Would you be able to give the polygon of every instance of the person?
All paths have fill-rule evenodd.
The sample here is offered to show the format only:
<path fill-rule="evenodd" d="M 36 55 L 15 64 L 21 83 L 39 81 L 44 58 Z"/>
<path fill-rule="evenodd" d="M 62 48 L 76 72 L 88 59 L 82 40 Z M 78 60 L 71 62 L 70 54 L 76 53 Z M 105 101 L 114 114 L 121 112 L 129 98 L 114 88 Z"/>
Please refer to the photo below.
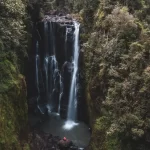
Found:
<path fill-rule="evenodd" d="M 68 139 L 65 137 L 59 141 L 58 144 L 58 145 L 61 150 L 65 150 L 69 149 L 72 144 L 72 141 Z"/>

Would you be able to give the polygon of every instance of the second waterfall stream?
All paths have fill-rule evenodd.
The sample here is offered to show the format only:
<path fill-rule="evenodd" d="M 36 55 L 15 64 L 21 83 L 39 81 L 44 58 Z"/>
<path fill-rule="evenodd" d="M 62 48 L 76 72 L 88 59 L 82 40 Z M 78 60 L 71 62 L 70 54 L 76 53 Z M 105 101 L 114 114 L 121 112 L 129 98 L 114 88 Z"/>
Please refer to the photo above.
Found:
<path fill-rule="evenodd" d="M 79 32 L 80 24 L 76 22 L 74 22 L 75 31 L 74 32 L 74 46 L 73 63 L 73 70 L 71 82 L 69 98 L 69 102 L 67 116 L 67 121 L 64 127 L 64 128 L 69 129 L 73 127 L 75 124 L 76 126 L 75 120 L 76 122 L 77 106 L 77 83 L 78 77 L 77 72 L 78 74 L 78 69 L 79 53 Z"/>

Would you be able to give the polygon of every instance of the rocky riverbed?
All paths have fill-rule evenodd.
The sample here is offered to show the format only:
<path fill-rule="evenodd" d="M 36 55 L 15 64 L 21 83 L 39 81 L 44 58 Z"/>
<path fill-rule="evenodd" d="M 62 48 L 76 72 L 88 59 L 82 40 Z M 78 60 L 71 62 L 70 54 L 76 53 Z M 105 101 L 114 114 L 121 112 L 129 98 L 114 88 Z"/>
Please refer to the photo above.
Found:
<path fill-rule="evenodd" d="M 62 148 L 60 148 L 60 144 L 59 143 L 61 139 L 59 138 L 61 137 L 55 136 L 51 135 L 53 134 L 48 134 L 43 132 L 36 129 L 34 129 L 30 134 L 30 144 L 29 142 L 31 150 L 81 150 L 81 148 L 79 148 L 72 143 L 71 145 L 67 147 L 67 145 L 65 148 L 65 146 Z"/>

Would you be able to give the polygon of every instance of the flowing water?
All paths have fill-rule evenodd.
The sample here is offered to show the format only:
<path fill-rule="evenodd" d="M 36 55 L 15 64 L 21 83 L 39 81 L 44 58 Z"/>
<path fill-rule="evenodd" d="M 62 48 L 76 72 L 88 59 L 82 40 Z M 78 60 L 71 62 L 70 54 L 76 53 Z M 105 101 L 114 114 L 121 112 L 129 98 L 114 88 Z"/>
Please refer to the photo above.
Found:
<path fill-rule="evenodd" d="M 74 22 L 75 29 L 74 34 L 74 46 L 73 63 L 73 71 L 71 83 L 70 90 L 69 101 L 67 117 L 67 121 L 65 125 L 64 124 L 64 129 L 68 129 L 69 130 L 75 126 L 79 124 L 75 123 L 76 119 L 77 109 L 77 81 L 78 77 L 77 79 L 78 67 L 79 51 L 79 30 L 80 24 L 76 22 Z"/>
<path fill-rule="evenodd" d="M 51 113 L 47 120 L 42 123 L 43 124 L 38 124 L 37 128 L 38 128 L 46 133 L 49 133 L 55 136 L 59 136 L 61 138 L 66 137 L 66 138 L 71 140 L 77 146 L 81 148 L 83 148 L 87 147 L 90 141 L 90 137 L 91 135 L 89 127 L 83 122 L 78 122 L 78 125 L 76 125 L 72 128 L 69 130 L 64 129 L 64 124 L 66 124 L 66 120 L 60 118 L 60 116 L 56 113 Z M 34 126 L 35 126 L 36 122 L 40 122 L 40 118 L 36 117 L 37 116 L 30 115 L 29 118 L 30 124 Z"/>
<path fill-rule="evenodd" d="M 37 107 L 43 115 L 44 114 L 45 106 L 50 117 L 39 127 L 44 131 L 61 137 L 65 136 L 70 139 L 76 144 L 81 147 L 84 147 L 88 145 L 90 138 L 90 134 L 88 126 L 82 122 L 78 122 L 78 107 L 80 107 L 78 104 L 78 85 L 79 81 L 78 77 L 79 71 L 78 73 L 79 51 L 79 36 L 80 24 L 74 20 L 71 24 L 64 25 L 55 22 L 49 21 L 45 21 L 43 24 L 39 25 L 39 29 L 40 40 L 37 40 L 36 44 L 35 65 L 36 70 L 35 71 L 36 79 L 35 83 L 37 91 Z"/>
<path fill-rule="evenodd" d="M 58 110 L 58 114 L 60 114 L 60 109 L 61 101 L 63 93 L 63 83 L 62 79 L 61 74 L 59 76 L 60 80 L 59 84 L 60 82 L 60 90 L 59 99 Z"/>
<path fill-rule="evenodd" d="M 78 23 L 74 22 L 75 29 L 74 36 L 75 37 L 74 42 L 74 49 L 73 62 L 73 66 L 74 66 L 72 78 L 70 91 L 69 102 L 68 112 L 67 116 L 67 120 L 71 121 L 75 121 L 76 119 L 77 102 L 77 77 L 78 67 L 79 51 L 79 27 L 80 25 Z"/>
<path fill-rule="evenodd" d="M 59 31 L 55 32 L 55 26 L 53 22 L 44 22 L 44 34 L 43 38 L 44 42 L 44 49 L 40 49 L 40 51 L 45 51 L 44 56 L 43 70 L 44 70 L 42 74 L 44 74 L 44 85 L 46 101 L 49 112 L 56 112 L 61 113 L 61 102 L 62 98 L 66 102 L 66 106 L 68 102 L 67 111 L 67 123 L 72 124 L 76 121 L 77 113 L 77 92 L 78 70 L 79 48 L 79 32 L 80 24 L 75 21 L 74 20 L 73 25 L 69 26 L 66 26 L 65 30 L 64 45 L 65 52 L 64 57 L 64 61 L 62 66 L 60 69 L 60 64 L 58 64 L 58 58 L 56 54 L 57 41 L 56 35 L 55 34 Z M 42 64 L 40 64 L 39 48 L 39 44 L 37 40 L 36 51 L 36 84 L 38 93 L 38 97 L 40 96 L 39 81 L 39 69 Z M 73 41 L 72 39 L 72 49 L 68 50 L 69 40 L 69 34 L 70 36 L 72 32 Z M 68 81 L 65 80 L 66 76 L 70 73 L 71 75 L 72 76 L 67 79 Z M 64 89 L 64 86 L 70 84 L 68 90 Z M 60 71 L 67 66 L 67 72 Z M 57 51 L 61 52 L 61 49 L 58 49 Z M 63 95 L 67 95 L 68 92 L 68 96 L 63 97 Z"/>

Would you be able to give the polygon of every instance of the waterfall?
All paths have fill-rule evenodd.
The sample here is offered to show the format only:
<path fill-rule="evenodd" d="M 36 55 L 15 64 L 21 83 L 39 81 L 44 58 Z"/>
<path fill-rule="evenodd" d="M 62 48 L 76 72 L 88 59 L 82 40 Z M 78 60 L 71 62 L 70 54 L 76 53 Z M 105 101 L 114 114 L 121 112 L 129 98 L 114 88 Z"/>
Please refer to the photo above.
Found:
<path fill-rule="evenodd" d="M 85 106 L 86 107 L 82 93 L 82 76 L 80 76 L 80 67 L 82 67 L 82 60 L 79 65 L 79 53 L 80 55 L 79 38 L 80 24 L 68 15 L 64 16 L 60 15 L 55 15 L 55 13 L 49 15 L 49 11 L 48 14 L 41 20 L 37 22 L 34 31 L 33 29 L 32 49 L 29 54 L 29 69 L 28 73 L 30 73 L 28 81 L 30 87 L 28 88 L 29 105 L 29 112 L 31 112 L 31 118 L 30 116 L 31 126 L 35 122 L 39 130 L 55 135 L 53 136 L 66 137 L 75 143 L 79 147 L 86 147 L 90 139 L 90 134 L 89 129 L 84 122 L 84 120 L 88 122 L 85 110 Z M 36 121 L 38 117 L 43 122 Z M 31 120 L 33 117 L 33 121 Z"/>
<path fill-rule="evenodd" d="M 75 29 L 74 34 L 74 47 L 73 62 L 72 61 L 73 65 L 73 70 L 71 82 L 69 98 L 69 102 L 67 116 L 67 121 L 64 126 L 64 129 L 69 130 L 73 128 L 75 126 L 79 124 L 75 123 L 76 119 L 77 109 L 77 79 L 78 67 L 79 51 L 79 30 L 80 24 L 74 21 L 74 25 Z"/>
<path fill-rule="evenodd" d="M 39 91 L 39 73 L 37 72 L 39 72 L 38 68 L 39 62 L 39 58 L 38 51 L 39 45 L 37 41 L 36 44 L 36 85 L 38 93 L 38 96 L 40 94 Z"/>
<path fill-rule="evenodd" d="M 77 93 L 78 71 L 79 47 L 79 32 L 80 24 L 72 19 L 65 17 L 54 16 L 50 16 L 50 17 L 41 22 L 37 23 L 36 29 L 37 33 L 35 37 L 37 42 L 34 46 L 36 49 L 33 53 L 35 57 L 35 63 L 34 65 L 36 69 L 35 73 L 36 77 L 35 85 L 37 90 L 37 106 L 42 113 L 47 111 L 50 113 L 58 113 L 62 118 L 75 122 L 77 119 Z"/>
<path fill-rule="evenodd" d="M 66 27 L 65 40 L 65 61 L 67 58 L 67 44 L 68 36 L 67 38 L 68 33 L 68 29 L 66 25 Z"/>
<path fill-rule="evenodd" d="M 56 56 L 54 55 L 50 56 L 45 58 L 45 65 L 46 81 L 46 85 L 47 101 L 48 102 L 47 106 L 49 110 L 49 112 L 51 112 L 53 108 L 53 104 L 55 100 L 55 92 L 56 92 L 58 87 L 57 82 L 58 78 L 61 78 L 61 75 L 59 74 L 58 63 L 56 59 Z"/>
<path fill-rule="evenodd" d="M 60 114 L 60 111 L 61 101 L 63 93 L 63 81 L 62 80 L 61 73 L 59 79 L 60 77 L 60 88 L 59 101 L 58 110 L 58 114 Z"/>
<path fill-rule="evenodd" d="M 49 113 L 53 111 L 54 107 L 55 99 L 56 92 L 58 87 L 57 86 L 57 82 L 59 75 L 58 63 L 56 59 L 55 48 L 55 38 L 53 24 L 52 22 L 44 22 L 44 43 L 46 44 L 44 44 L 46 55 L 45 53 L 44 64 L 45 81 L 46 91 L 46 99 L 48 111 Z"/>
<path fill-rule="evenodd" d="M 79 50 L 79 26 L 81 25 L 76 22 L 74 22 L 75 29 L 74 36 L 74 48 L 73 63 L 74 68 L 73 71 L 71 85 L 70 90 L 69 101 L 68 112 L 67 116 L 67 120 L 75 121 L 76 119 L 77 103 L 77 78 L 78 66 Z"/>
<path fill-rule="evenodd" d="M 38 55 L 39 49 L 39 44 L 37 40 L 36 45 L 36 55 L 35 59 L 36 63 L 35 62 L 36 66 L 36 86 L 38 94 L 37 97 L 37 107 L 40 111 L 43 115 L 44 114 L 39 105 L 40 94 L 39 83 L 39 53 Z"/>
<path fill-rule="evenodd" d="M 48 58 L 47 56 L 45 59 L 44 66 L 45 64 L 45 72 L 46 78 L 45 76 L 46 80 L 46 96 L 47 102 L 49 98 L 48 87 L 48 61 L 49 63 Z"/>

